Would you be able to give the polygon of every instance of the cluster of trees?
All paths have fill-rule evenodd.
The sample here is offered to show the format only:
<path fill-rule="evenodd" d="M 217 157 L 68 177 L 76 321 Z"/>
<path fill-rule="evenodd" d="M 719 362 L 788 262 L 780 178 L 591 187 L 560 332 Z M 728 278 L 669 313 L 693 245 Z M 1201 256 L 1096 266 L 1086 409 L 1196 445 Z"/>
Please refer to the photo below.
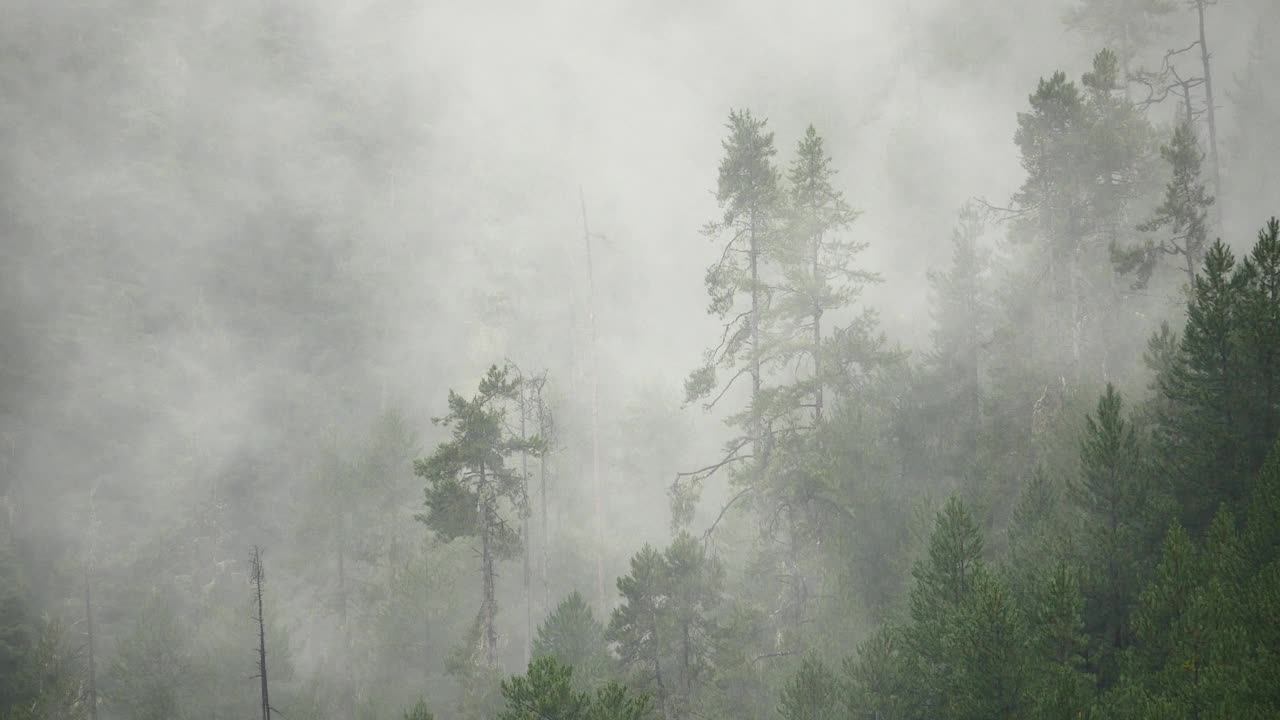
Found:
<path fill-rule="evenodd" d="M 592 507 L 565 456 L 588 444 L 558 403 L 568 389 L 508 362 L 490 367 L 472 394 L 449 393 L 440 444 L 424 454 L 412 420 L 386 410 L 367 434 L 336 432 L 307 449 L 300 492 L 270 504 L 259 491 L 289 463 L 261 450 L 226 464 L 194 504 L 60 489 L 45 499 L 65 504 L 77 532 L 32 522 L 45 507 L 6 484 L 0 494 L 0 719 L 271 716 L 429 719 L 436 712 L 470 718 L 787 718 L 1267 718 L 1280 708 L 1280 245 L 1280 223 L 1258 210 L 1276 202 L 1280 103 L 1267 80 L 1280 70 L 1280 53 L 1260 22 L 1245 70 L 1225 94 L 1233 110 L 1229 132 L 1216 118 L 1212 3 L 1084 1 L 1066 19 L 1107 44 L 1077 81 L 1056 71 L 1034 87 L 1013 137 L 1026 176 L 1008 203 L 973 201 L 961 208 L 945 265 L 927 273 L 934 315 L 929 346 L 912 353 L 890 343 L 862 292 L 877 281 L 823 137 L 810 125 L 783 163 L 766 120 L 746 110 L 730 112 L 715 192 L 721 213 L 703 228 L 716 256 L 705 277 L 709 311 L 722 325 L 684 387 L 687 404 L 722 414 L 731 435 L 720 452 L 670 484 L 672 538 L 640 547 L 606 595 L 598 593 L 599 538 L 580 532 Z M 368 323 L 340 312 L 359 288 L 285 298 L 274 311 L 323 315 L 341 331 L 296 338 L 288 352 L 314 359 L 325 382 L 353 373 Z M 627 477 L 671 479 L 667 471 L 684 439 L 658 400 L 610 423 Z M 15 407 L 53 376 L 6 343 L 0 401 Z M 148 539 L 97 525 L 95 507 L 142 508 L 146 500 L 173 511 L 139 519 L 163 529 Z M 1190 47 L 1151 58 L 1183 8 L 1196 20 Z M 228 271 L 219 293 L 261 295 L 271 278 Z M 237 318 L 252 341 L 269 341 L 276 321 L 268 314 Z M 273 583 L 262 586 L 261 557 L 245 562 L 246 539 L 272 548 Z M 331 278 L 337 249 L 315 246 L 300 262 Z M 107 467 L 123 451 L 100 438 L 88 454 Z M 0 321 L 15 326 L 6 300 Z"/>

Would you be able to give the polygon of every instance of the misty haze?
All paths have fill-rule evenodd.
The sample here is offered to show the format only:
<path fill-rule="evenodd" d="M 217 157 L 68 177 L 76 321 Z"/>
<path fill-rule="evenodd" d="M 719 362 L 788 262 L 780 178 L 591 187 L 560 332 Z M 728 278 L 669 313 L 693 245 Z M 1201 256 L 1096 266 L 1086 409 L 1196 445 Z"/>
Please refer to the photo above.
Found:
<path fill-rule="evenodd" d="M 390 0 L 0 0 L 0 720 L 1264 720 L 1280 718 L 1280 184 L 1280 2 L 1273 0 L 486 1 Z"/>

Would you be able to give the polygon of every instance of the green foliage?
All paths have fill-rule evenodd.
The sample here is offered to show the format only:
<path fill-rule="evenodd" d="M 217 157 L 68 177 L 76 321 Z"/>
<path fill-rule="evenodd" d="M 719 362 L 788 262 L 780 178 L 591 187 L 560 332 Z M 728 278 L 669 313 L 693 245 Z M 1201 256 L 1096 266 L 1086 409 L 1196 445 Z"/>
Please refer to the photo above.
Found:
<path fill-rule="evenodd" d="M 574 690 L 573 667 L 562 664 L 552 657 L 542 657 L 531 661 L 525 675 L 511 677 L 500 684 L 506 707 L 496 716 L 499 720 L 642 720 L 650 715 L 647 697 L 633 695 L 622 686 L 611 682 L 598 689 L 594 695 Z"/>
<path fill-rule="evenodd" d="M 796 674 L 782 689 L 778 713 L 785 720 L 831 720 L 847 717 L 844 705 L 845 693 L 837 676 L 819 659 L 813 656 L 806 656 Z"/>
<path fill-rule="evenodd" d="M 1171 476 L 1183 523 L 1194 532 L 1204 531 L 1220 502 L 1239 508 L 1249 480 L 1262 465 L 1280 427 L 1280 344 L 1280 309 L 1280 223 L 1272 222 L 1261 232 L 1251 255 L 1238 265 L 1228 247 L 1219 241 L 1208 250 L 1203 274 L 1196 277 L 1194 291 L 1187 308 L 1187 323 L 1176 354 L 1164 361 L 1157 381 L 1162 398 L 1156 437 L 1165 473 Z"/>
<path fill-rule="evenodd" d="M 1171 142 L 1161 148 L 1161 155 L 1172 168 L 1172 177 L 1166 187 L 1164 199 L 1149 220 L 1138 226 L 1139 231 L 1163 233 L 1158 241 L 1146 240 L 1141 246 L 1123 250 L 1113 246 L 1112 250 L 1118 273 L 1136 273 L 1135 290 L 1147 286 L 1161 256 L 1168 255 L 1182 256 L 1188 286 L 1194 282 L 1195 273 L 1203 261 L 1208 245 L 1209 210 L 1215 200 L 1206 190 L 1201 174 L 1203 156 L 1191 124 L 1184 122 L 1177 126 Z"/>
<path fill-rule="evenodd" d="M 82 720 L 89 715 L 88 699 L 83 692 L 82 670 L 79 654 L 70 641 L 66 626 L 57 618 L 47 618 L 42 625 L 39 636 L 26 659 L 28 668 L 18 677 L 29 679 L 31 696 L 5 710 L 0 706 L 0 718 L 7 720 L 44 720 L 52 718 L 63 720 Z"/>
<path fill-rule="evenodd" d="M 1103 686 L 1109 686 L 1118 678 L 1118 656 L 1131 642 L 1128 618 L 1137 592 L 1145 576 L 1144 556 L 1151 549 L 1146 537 L 1147 489 L 1134 427 L 1123 419 L 1121 397 L 1109 383 L 1098 402 L 1096 415 L 1085 417 L 1086 426 L 1081 448 L 1081 480 L 1073 489 L 1073 498 L 1084 517 L 1086 622 L 1090 633 L 1095 639 L 1095 654 Z"/>
<path fill-rule="evenodd" d="M 182 701 L 189 686 L 189 671 L 191 660 L 187 639 L 184 635 L 173 600 L 160 591 L 151 594 L 137 610 L 131 631 L 119 640 L 115 656 L 110 665 L 104 694 L 107 706 L 135 720 L 171 720 L 187 716 Z M 246 661 L 246 669 L 252 666 Z"/>
<path fill-rule="evenodd" d="M 501 691 L 507 707 L 498 716 L 498 720 L 541 720 L 545 718 L 556 718 L 566 720 L 577 720 L 586 716 L 591 701 L 587 694 L 574 691 L 571 680 L 574 668 L 562 664 L 549 656 L 531 661 L 526 675 L 513 677 L 501 682 Z"/>
<path fill-rule="evenodd" d="M 403 716 L 403 720 L 434 720 L 434 716 L 429 710 L 424 699 L 419 699 L 412 709 L 404 711 Z"/>
<path fill-rule="evenodd" d="M 918 680 L 910 675 L 918 670 L 916 658 L 905 653 L 902 632 L 891 626 L 884 626 L 858 647 L 856 656 L 845 659 L 844 669 L 847 680 L 847 704 L 852 716 L 861 720 L 902 720 L 915 714 L 924 699 L 914 694 Z"/>
<path fill-rule="evenodd" d="M 615 682 L 609 682 L 597 690 L 587 715 L 588 720 L 644 720 L 652 715 L 648 695 L 636 695 L 627 690 L 625 686 Z"/>
<path fill-rule="evenodd" d="M 32 651 L 35 640 L 35 633 L 26 584 L 6 518 L 0 514 L 0 711 L 27 701 L 31 696 L 28 655 Z"/>
<path fill-rule="evenodd" d="M 1060 561 L 1041 590 L 1032 609 L 1030 624 L 1033 662 L 1027 669 L 1031 685 L 1029 696 L 1032 716 L 1046 720 L 1074 720 L 1086 712 L 1094 697 L 1094 678 L 1087 670 L 1084 656 L 1089 647 L 1083 619 L 1084 601 L 1075 569 L 1065 561 Z"/>
<path fill-rule="evenodd" d="M 551 657 L 561 664 L 574 668 L 575 686 L 581 690 L 593 688 L 602 683 L 608 670 L 609 659 L 604 626 L 596 620 L 590 608 L 580 594 L 575 591 L 564 599 L 538 628 L 532 649 L 533 658 Z"/>
<path fill-rule="evenodd" d="M 675 717 L 686 717 L 697 693 L 701 691 L 713 664 L 717 626 L 713 613 L 720 604 L 725 571 L 719 561 L 708 557 L 702 543 L 686 533 L 680 533 L 663 553 L 647 545 L 632 557 L 630 574 L 617 580 L 622 604 L 614 609 L 607 633 L 608 640 L 616 644 L 620 663 L 632 674 L 632 687 L 655 696 L 660 707 Z"/>
<path fill-rule="evenodd" d="M 1163 29 L 1162 20 L 1178 9 L 1173 0 L 1077 0 L 1064 15 L 1064 21 L 1069 27 L 1082 33 L 1093 41 L 1099 40 L 1119 52 L 1118 59 L 1126 69 L 1135 57 L 1158 37 Z"/>

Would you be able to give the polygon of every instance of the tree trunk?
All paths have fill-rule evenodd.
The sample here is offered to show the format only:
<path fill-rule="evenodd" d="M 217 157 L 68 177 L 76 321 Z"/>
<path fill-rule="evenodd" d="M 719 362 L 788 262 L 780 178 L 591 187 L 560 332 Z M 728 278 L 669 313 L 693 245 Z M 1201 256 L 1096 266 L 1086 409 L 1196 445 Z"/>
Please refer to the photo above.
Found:
<path fill-rule="evenodd" d="M 550 610 L 550 589 L 548 573 L 549 569 L 548 555 L 549 549 L 548 513 L 547 500 L 547 465 L 550 460 L 551 450 L 547 447 L 539 463 L 541 533 L 540 540 L 540 570 L 544 601 L 544 609 Z M 537 403 L 540 435 L 545 441 L 548 437 L 545 410 L 539 388 Z"/>
<path fill-rule="evenodd" d="M 524 663 L 527 664 L 531 656 L 532 632 L 531 555 L 529 532 L 528 454 L 522 449 L 521 454 L 521 488 L 523 505 L 521 509 L 521 517 L 523 549 L 523 587 L 525 606 Z M 520 389 L 520 436 L 523 444 L 526 440 L 526 426 L 527 410 L 525 385 L 522 378 Z"/>
<path fill-rule="evenodd" d="M 824 379 L 822 374 L 821 357 L 821 320 L 823 313 L 823 309 L 820 303 L 815 299 L 813 310 L 813 328 L 812 347 L 814 370 L 815 394 L 815 406 L 814 410 L 815 428 L 822 418 L 824 399 Z M 821 234 L 817 234 L 814 239 L 812 257 L 812 270 L 815 287 L 821 287 L 820 253 L 821 247 Z"/>
<path fill-rule="evenodd" d="M 1209 133 L 1210 154 L 1215 192 L 1217 199 L 1215 206 L 1217 210 L 1219 230 L 1222 226 L 1222 193 L 1214 100 L 1210 58 L 1210 53 L 1207 46 L 1205 24 L 1205 0 L 1196 0 L 1196 6 L 1198 17 L 1199 42 L 1203 67 L 1206 104 L 1206 116 Z"/>
<path fill-rule="evenodd" d="M 97 720 L 97 703 L 95 653 L 95 637 L 91 595 L 91 574 L 86 564 L 84 576 L 85 592 L 85 613 L 87 629 L 87 682 L 86 693 L 90 720 Z"/>
<path fill-rule="evenodd" d="M 348 618 L 348 599 L 345 566 L 345 546 L 347 522 L 349 515 L 344 512 L 340 517 L 336 552 L 337 558 L 338 590 L 338 606 L 339 621 L 342 632 L 344 652 L 348 652 L 350 648 L 350 636 Z"/>
<path fill-rule="evenodd" d="M 480 482 L 482 510 L 481 526 L 482 546 L 482 615 L 484 628 L 485 656 L 487 667 L 494 668 L 497 664 L 497 645 L 495 595 L 495 570 L 491 534 L 494 523 L 492 501 L 485 477 L 485 466 L 480 463 Z"/>
<path fill-rule="evenodd" d="M 655 682 L 658 693 L 658 702 L 663 718 L 670 720 L 669 702 L 661 668 L 661 646 L 658 631 L 658 621 L 656 610 L 651 610 L 652 628 L 653 660 L 655 672 Z"/>
<path fill-rule="evenodd" d="M 756 213 L 752 210 L 749 232 L 749 258 L 751 277 L 751 309 L 750 320 L 752 379 L 751 414 L 752 420 L 753 452 L 759 468 L 763 468 L 766 462 L 759 403 L 761 384 L 761 363 L 759 321 L 759 263 L 758 230 Z"/>
<path fill-rule="evenodd" d="M 258 667 L 260 682 L 262 720 L 270 720 L 271 707 L 269 700 L 267 659 L 265 643 L 265 626 L 262 585 L 265 582 L 260 548 L 254 545 L 252 552 L 251 563 L 251 578 L 254 585 L 258 614 L 256 618 L 259 632 L 258 657 Z"/>
<path fill-rule="evenodd" d="M 603 614 L 608 607 L 603 565 L 603 533 L 602 529 L 603 495 L 599 461 L 598 376 L 598 361 L 596 349 L 597 335 L 596 316 L 594 302 L 594 279 L 591 249 L 591 239 L 585 205 L 585 198 L 580 187 L 588 279 L 588 305 L 591 376 L 591 424 L 593 511 L 594 557 L 595 562 L 597 599 L 598 606 Z"/>

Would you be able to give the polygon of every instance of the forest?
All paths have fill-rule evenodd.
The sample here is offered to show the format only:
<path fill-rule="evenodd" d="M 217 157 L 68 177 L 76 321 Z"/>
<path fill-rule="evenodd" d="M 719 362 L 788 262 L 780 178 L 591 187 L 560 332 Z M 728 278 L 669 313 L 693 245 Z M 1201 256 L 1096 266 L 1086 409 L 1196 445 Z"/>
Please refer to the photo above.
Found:
<path fill-rule="evenodd" d="M 0 720 L 836 720 L 1268 720 L 1280 717 L 1280 219 L 1280 5 L 1271 0 L 963 0 L 663 3 L 477 2 L 242 0 L 191 5 L 160 0 L 9 1 L 0 16 Z"/>

